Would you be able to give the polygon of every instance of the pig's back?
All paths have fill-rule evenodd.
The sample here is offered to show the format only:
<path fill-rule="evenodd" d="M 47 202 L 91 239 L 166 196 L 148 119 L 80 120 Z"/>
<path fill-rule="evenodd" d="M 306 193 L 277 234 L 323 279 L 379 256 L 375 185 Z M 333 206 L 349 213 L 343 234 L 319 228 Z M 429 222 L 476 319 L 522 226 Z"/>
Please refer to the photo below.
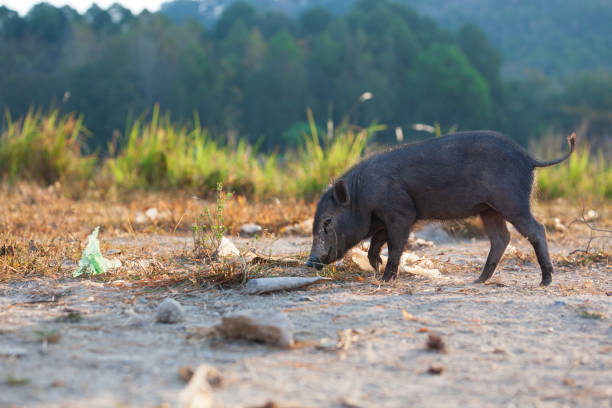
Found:
<path fill-rule="evenodd" d="M 493 132 L 480 131 L 457 133 L 406 146 L 380 155 L 368 171 L 381 171 L 390 181 L 408 191 L 415 202 L 419 218 L 452 219 L 474 215 L 514 194 L 529 196 L 533 180 L 533 160 L 524 149 L 502 136 Z"/>

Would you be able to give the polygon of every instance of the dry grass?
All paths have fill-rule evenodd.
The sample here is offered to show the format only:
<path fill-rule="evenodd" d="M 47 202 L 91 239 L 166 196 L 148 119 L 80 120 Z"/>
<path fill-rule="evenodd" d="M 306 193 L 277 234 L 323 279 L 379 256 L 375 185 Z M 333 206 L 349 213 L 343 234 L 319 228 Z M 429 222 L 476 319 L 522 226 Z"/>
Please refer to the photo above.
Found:
<path fill-rule="evenodd" d="M 57 279 L 70 278 L 81 255 L 86 237 L 99 225 L 102 254 L 113 251 L 108 257 L 120 257 L 124 268 L 93 278 L 100 281 L 138 282 L 141 286 L 162 286 L 188 284 L 242 282 L 247 277 L 282 274 L 295 265 L 291 260 L 275 259 L 261 259 L 251 263 L 251 254 L 243 253 L 243 257 L 233 262 L 204 260 L 196 257 L 187 243 L 191 243 L 191 228 L 204 208 L 216 205 L 184 193 L 139 193 L 116 200 L 99 200 L 95 192 L 80 200 L 69 199 L 55 187 L 42 188 L 32 184 L 20 184 L 0 187 L 0 194 L 3 198 L 3 210 L 0 214 L 0 281 L 46 278 Z M 242 224 L 253 222 L 264 227 L 263 236 L 277 236 L 285 227 L 311 218 L 314 213 L 314 204 L 299 200 L 263 201 L 234 196 L 224 205 L 224 218 L 232 236 L 238 232 Z M 574 249 L 585 249 L 590 232 L 586 226 L 571 222 L 581 215 L 581 205 L 563 200 L 550 202 L 536 203 L 534 213 L 547 226 L 550 243 L 567 246 L 569 252 Z M 580 253 L 556 258 L 554 262 L 563 267 L 576 268 L 596 264 L 610 267 L 610 251 L 596 247 L 587 254 Z M 321 274 L 342 281 L 375 281 L 373 274 L 361 271 L 349 262 L 339 266 L 325 268 Z M 612 228 L 612 202 L 588 203 L 585 208 L 597 210 L 597 218 L 592 222 L 604 228 Z M 454 265 L 442 262 L 442 256 L 435 266 L 444 274 L 452 275 L 465 269 L 479 269 L 480 265 Z M 518 264 L 536 262 L 531 253 L 506 253 L 506 256 Z M 152 208 L 158 211 L 154 220 L 147 217 L 144 212 Z M 477 230 L 479 221 L 469 221 L 470 231 Z M 560 223 L 566 230 L 556 229 Z M 293 273 L 307 273 L 296 269 Z"/>
<path fill-rule="evenodd" d="M 0 281 L 40 277 L 57 278 L 69 277 L 74 264 L 80 257 L 86 237 L 99 225 L 101 237 L 101 249 L 103 254 L 112 248 L 106 242 L 109 237 L 128 237 L 132 239 L 151 236 L 164 235 L 190 236 L 192 226 L 203 209 L 214 204 L 186 194 L 137 194 L 120 201 L 99 201 L 93 193 L 89 198 L 77 200 L 66 197 L 54 187 L 43 188 L 30 184 L 21 184 L 11 187 L 5 186 L 0 188 L 0 194 L 3 198 L 3 210 L 0 214 Z M 314 209 L 312 204 L 294 200 L 264 202 L 256 199 L 248 202 L 238 195 L 226 203 L 224 214 L 231 233 L 236 233 L 242 224 L 253 221 L 264 227 L 264 233 L 275 233 L 285 226 L 294 224 L 312 216 Z M 118 272 L 100 279 L 137 279 L 165 278 L 166 273 L 176 277 L 177 264 L 193 255 L 186 251 L 177 254 L 160 256 L 141 250 L 122 255 L 122 261 L 127 264 L 126 272 Z M 206 276 L 214 272 L 213 268 L 203 266 L 201 260 L 198 265 L 190 269 Z M 157 208 L 157 216 L 152 220 L 145 215 L 146 209 Z M 228 274 L 233 274 L 235 267 L 227 264 Z M 142 264 L 143 259 L 147 259 L 147 265 Z"/>

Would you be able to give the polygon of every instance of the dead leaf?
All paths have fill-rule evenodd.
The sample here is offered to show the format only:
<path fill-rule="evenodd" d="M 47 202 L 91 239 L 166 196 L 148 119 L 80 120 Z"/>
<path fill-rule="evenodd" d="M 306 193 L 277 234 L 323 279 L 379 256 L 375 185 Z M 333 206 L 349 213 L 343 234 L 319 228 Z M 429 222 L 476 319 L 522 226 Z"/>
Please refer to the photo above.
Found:
<path fill-rule="evenodd" d="M 432 375 L 441 375 L 444 371 L 444 367 L 439 365 L 431 365 L 426 372 Z"/>
<path fill-rule="evenodd" d="M 404 309 L 402 309 L 402 314 L 404 319 L 407 320 L 418 321 L 418 319 L 413 315 L 409 313 Z"/>

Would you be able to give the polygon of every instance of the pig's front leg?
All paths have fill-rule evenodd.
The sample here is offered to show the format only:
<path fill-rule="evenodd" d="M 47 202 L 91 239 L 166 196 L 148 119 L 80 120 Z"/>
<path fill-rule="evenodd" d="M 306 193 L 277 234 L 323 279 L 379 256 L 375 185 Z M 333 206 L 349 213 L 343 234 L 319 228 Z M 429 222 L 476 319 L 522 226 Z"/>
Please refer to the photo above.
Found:
<path fill-rule="evenodd" d="M 380 267 L 382 264 L 382 260 L 380 256 L 381 250 L 387 239 L 386 231 L 384 229 L 380 229 L 373 235 L 370 242 L 370 246 L 368 252 L 368 259 L 371 265 L 374 269 L 377 275 L 378 275 L 380 271 Z"/>
<path fill-rule="evenodd" d="M 402 252 L 409 236 L 410 230 L 416 219 L 416 210 L 413 201 L 407 194 L 403 197 L 396 193 L 395 200 L 388 200 L 388 202 L 393 204 L 383 209 L 381 214 L 384 221 L 387 236 L 388 254 L 388 259 L 382 279 L 386 281 L 396 277 Z"/>

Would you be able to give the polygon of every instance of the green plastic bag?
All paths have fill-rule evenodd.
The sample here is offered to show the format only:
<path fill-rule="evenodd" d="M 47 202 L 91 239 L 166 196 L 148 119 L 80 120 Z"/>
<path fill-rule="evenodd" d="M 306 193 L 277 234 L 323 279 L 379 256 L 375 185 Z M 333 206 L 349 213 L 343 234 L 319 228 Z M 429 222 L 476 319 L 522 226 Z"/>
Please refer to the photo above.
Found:
<path fill-rule="evenodd" d="M 108 260 L 102 256 L 98 239 L 99 225 L 88 238 L 88 243 L 82 254 L 82 257 L 78 264 L 79 268 L 73 272 L 73 277 L 77 277 L 83 274 L 95 275 L 104 273 L 110 269 L 121 267 L 121 261 L 116 259 L 114 260 Z"/>

